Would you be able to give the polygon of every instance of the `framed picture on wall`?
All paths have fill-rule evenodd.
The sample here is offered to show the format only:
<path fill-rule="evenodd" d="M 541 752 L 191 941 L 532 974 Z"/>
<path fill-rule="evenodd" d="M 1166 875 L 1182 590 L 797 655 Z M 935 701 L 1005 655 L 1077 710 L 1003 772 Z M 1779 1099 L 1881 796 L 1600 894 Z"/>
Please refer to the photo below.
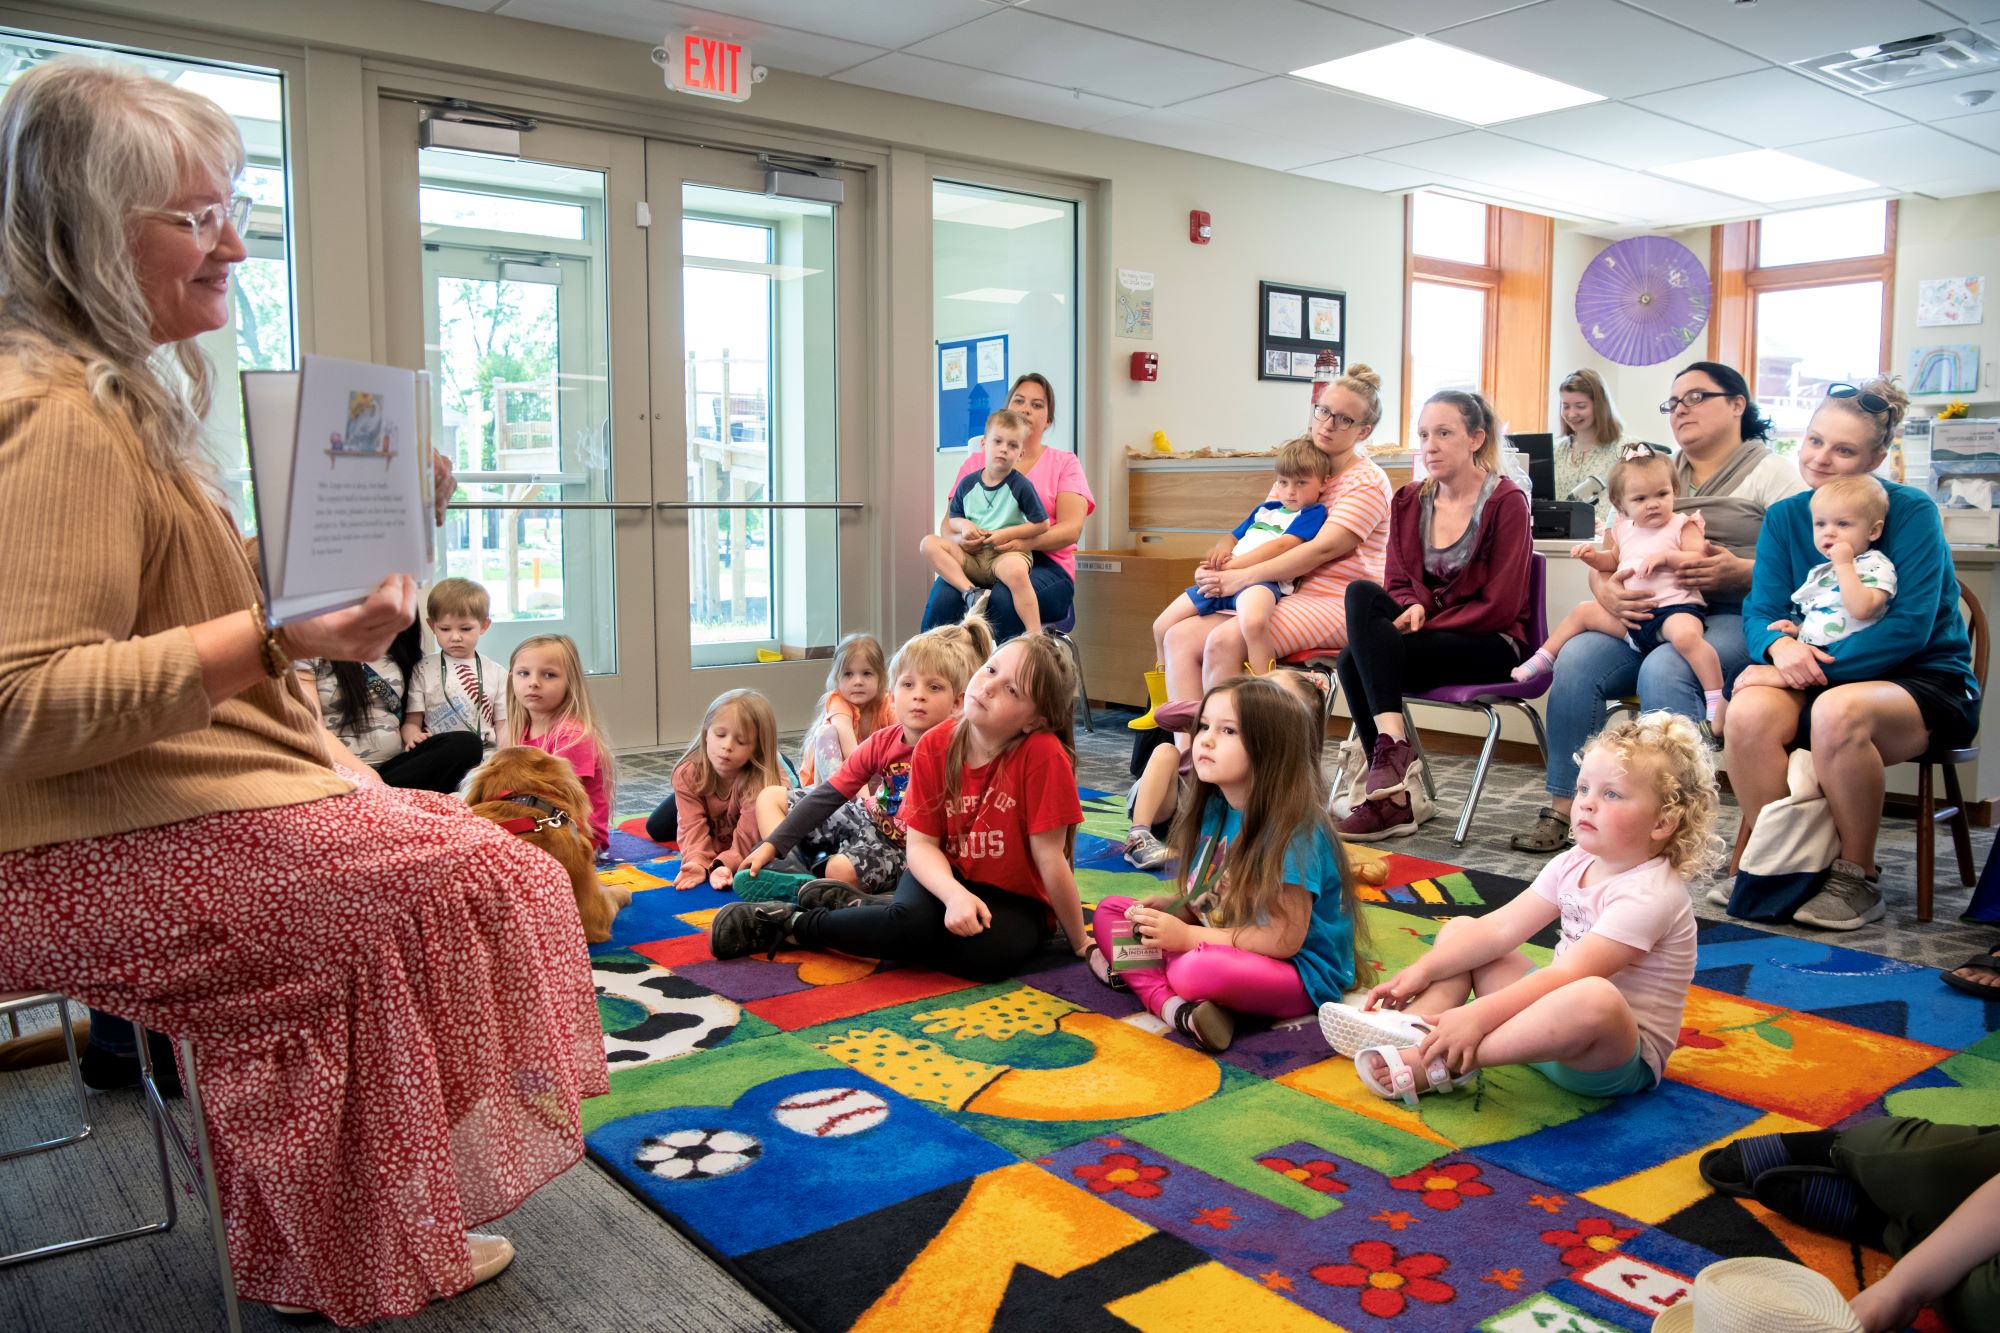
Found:
<path fill-rule="evenodd" d="M 1338 364 L 1345 364 L 1345 292 L 1282 282 L 1260 281 L 1258 287 L 1258 378 L 1266 380 L 1310 381 L 1318 353 L 1331 350 Z"/>

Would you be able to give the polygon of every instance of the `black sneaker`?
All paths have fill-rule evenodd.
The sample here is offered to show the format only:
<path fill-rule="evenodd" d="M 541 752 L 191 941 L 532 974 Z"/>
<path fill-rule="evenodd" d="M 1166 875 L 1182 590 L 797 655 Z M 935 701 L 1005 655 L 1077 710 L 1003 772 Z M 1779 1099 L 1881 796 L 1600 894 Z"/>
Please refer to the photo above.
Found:
<path fill-rule="evenodd" d="M 829 878 L 818 878 L 800 887 L 797 896 L 797 907 L 802 910 L 832 910 L 879 901 L 882 896 L 871 894 L 846 882 Z"/>
<path fill-rule="evenodd" d="M 718 960 L 734 959 L 761 952 L 768 958 L 786 943 L 789 924 L 795 909 L 793 904 L 779 901 L 739 902 L 725 904 L 712 919 L 709 935 L 711 955 Z"/>

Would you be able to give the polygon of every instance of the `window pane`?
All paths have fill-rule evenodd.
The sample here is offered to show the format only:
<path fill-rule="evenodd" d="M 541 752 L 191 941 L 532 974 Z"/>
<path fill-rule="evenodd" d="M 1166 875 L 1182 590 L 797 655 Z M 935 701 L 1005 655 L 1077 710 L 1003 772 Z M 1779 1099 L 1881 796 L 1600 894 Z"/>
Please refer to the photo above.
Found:
<path fill-rule="evenodd" d="M 1882 365 L 1882 283 L 1868 282 L 1767 292 L 1758 297 L 1756 312 L 1756 394 L 1759 407 L 1773 419 L 1781 449 L 1793 448 L 1830 382 L 1858 383 L 1878 373 Z"/>
<path fill-rule="evenodd" d="M 934 420 L 933 521 L 941 520 L 956 473 L 968 456 L 968 443 L 981 437 L 987 415 L 1004 407 L 1011 383 L 1023 373 L 1038 372 L 1049 378 L 1056 392 L 1056 412 L 1043 437 L 1046 446 L 1074 452 L 1078 446 L 1071 424 L 1083 418 L 1076 400 L 1078 205 L 1072 201 L 939 179 L 933 181 L 933 336 L 937 344 L 931 376 Z"/>
<path fill-rule="evenodd" d="M 579 241 L 584 237 L 584 207 L 543 200 L 501 196 L 427 186 L 420 188 L 420 219 L 426 225 L 480 228 Z"/>
<path fill-rule="evenodd" d="M 1414 253 L 1454 261 L 1483 265 L 1489 262 L 1487 247 L 1488 205 L 1431 192 L 1419 192 L 1412 197 L 1411 247 Z"/>
<path fill-rule="evenodd" d="M 1783 265 L 1882 254 L 1886 245 L 1887 201 L 1871 200 L 1766 216 L 1759 222 L 1759 266 Z"/>
<path fill-rule="evenodd" d="M 1411 283 L 1409 419 L 1410 440 L 1405 447 L 1412 447 L 1421 406 L 1431 394 L 1442 388 L 1479 388 L 1483 379 L 1487 294 L 1484 289 L 1425 282 Z"/>
<path fill-rule="evenodd" d="M 242 236 L 249 257 L 234 270 L 231 295 L 232 326 L 197 339 L 215 368 L 214 401 L 204 430 L 235 519 L 246 532 L 254 531 L 254 508 L 240 408 L 238 371 L 249 369 L 289 369 L 295 364 L 282 80 L 277 74 L 179 60 L 0 29 L 0 91 L 25 71 L 53 58 L 79 53 L 126 62 L 218 103 L 233 119 L 244 140 L 247 161 L 237 187 L 255 201 L 252 216 Z"/>
<path fill-rule="evenodd" d="M 832 206 L 694 184 L 683 185 L 683 321 L 688 500 L 701 505 L 829 501 L 839 499 L 835 349 L 834 216 Z M 761 654 L 802 655 L 839 639 L 839 530 L 834 511 L 695 507 L 688 513 L 690 626 L 695 666 L 728 666 L 755 662 Z"/>
<path fill-rule="evenodd" d="M 433 438 L 458 469 L 460 502 L 574 502 L 610 499 L 608 331 L 605 314 L 604 177 L 600 171 L 423 149 L 419 154 L 427 365 L 433 377 Z M 488 589 L 494 625 L 481 650 L 501 661 L 529 635 L 559 633 L 573 638 L 588 674 L 618 670 L 611 513 L 536 507 L 452 509 L 443 534 L 443 573 L 478 581 Z"/>

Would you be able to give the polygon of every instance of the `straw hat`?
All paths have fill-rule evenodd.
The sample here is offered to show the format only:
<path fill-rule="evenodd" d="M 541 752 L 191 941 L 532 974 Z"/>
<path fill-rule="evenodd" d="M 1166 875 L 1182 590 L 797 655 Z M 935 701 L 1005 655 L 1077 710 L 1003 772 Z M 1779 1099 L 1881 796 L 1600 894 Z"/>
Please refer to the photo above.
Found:
<path fill-rule="evenodd" d="M 1717 1262 L 1702 1270 L 1695 1279 L 1691 1295 L 1655 1318 L 1653 1333 L 1862 1333 L 1862 1325 L 1832 1282 L 1819 1273 L 1795 1263 L 1767 1258 L 1738 1258 Z"/>

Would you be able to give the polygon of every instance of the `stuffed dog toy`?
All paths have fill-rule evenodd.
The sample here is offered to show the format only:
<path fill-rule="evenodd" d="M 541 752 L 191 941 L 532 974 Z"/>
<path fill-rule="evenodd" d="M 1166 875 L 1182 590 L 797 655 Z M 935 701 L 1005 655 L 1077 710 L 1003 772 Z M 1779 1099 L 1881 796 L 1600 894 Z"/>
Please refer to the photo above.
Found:
<path fill-rule="evenodd" d="M 493 821 L 556 859 L 570 875 L 585 938 L 591 944 L 608 942 L 616 913 L 630 902 L 630 890 L 605 886 L 596 874 L 589 822 L 589 800 L 568 762 L 531 746 L 500 747 L 471 777 L 465 796 L 474 814 Z"/>

